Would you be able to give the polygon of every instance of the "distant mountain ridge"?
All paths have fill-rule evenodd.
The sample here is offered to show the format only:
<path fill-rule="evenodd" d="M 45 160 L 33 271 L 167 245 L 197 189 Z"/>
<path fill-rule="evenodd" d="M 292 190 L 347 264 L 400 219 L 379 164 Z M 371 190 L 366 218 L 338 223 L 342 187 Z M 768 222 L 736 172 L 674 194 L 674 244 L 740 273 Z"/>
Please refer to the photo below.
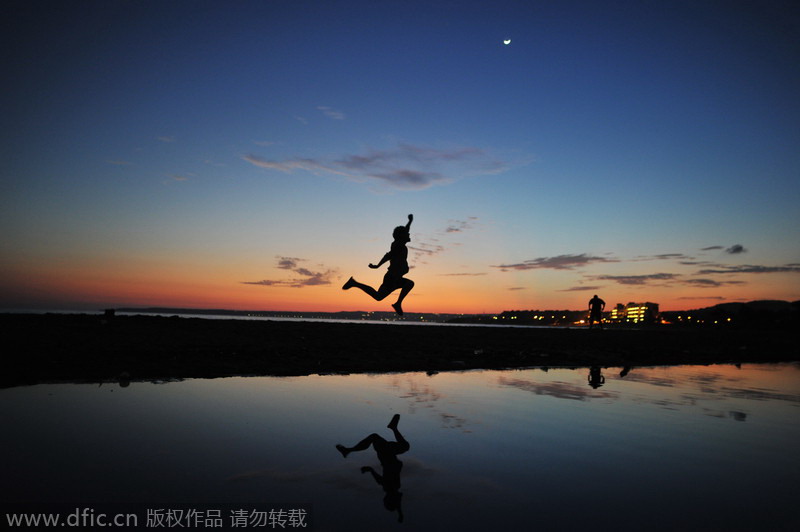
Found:
<path fill-rule="evenodd" d="M 726 325 L 742 328 L 779 329 L 792 329 L 797 327 L 800 322 L 800 301 L 791 302 L 779 300 L 758 300 L 749 302 L 734 302 L 717 304 L 711 307 L 680 312 L 674 311 L 661 312 L 661 318 L 672 324 L 693 325 Z"/>
<path fill-rule="evenodd" d="M 800 307 L 800 301 L 791 302 L 782 300 L 757 300 L 748 302 L 741 302 L 721 303 L 701 310 L 709 310 L 716 309 L 731 313 L 736 312 L 740 312 L 745 309 L 757 311 L 782 312 L 787 311 L 797 311 Z"/>

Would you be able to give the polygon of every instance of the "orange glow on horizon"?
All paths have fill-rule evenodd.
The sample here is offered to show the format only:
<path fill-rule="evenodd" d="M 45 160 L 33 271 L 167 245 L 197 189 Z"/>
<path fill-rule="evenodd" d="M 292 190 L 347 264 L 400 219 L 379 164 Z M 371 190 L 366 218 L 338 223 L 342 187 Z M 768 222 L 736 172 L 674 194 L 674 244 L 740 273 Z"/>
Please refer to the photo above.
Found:
<path fill-rule="evenodd" d="M 379 311 L 392 312 L 391 304 L 396 300 L 397 291 L 378 303 L 363 293 L 345 292 L 337 286 L 295 288 L 258 286 L 226 283 L 204 284 L 187 280 L 177 283 L 163 280 L 143 279 L 120 281 L 113 279 L 73 279 L 68 281 L 56 278 L 39 278 L 36 283 L 18 283 L 13 290 L 7 290 L 6 298 L 29 299 L 46 306 L 51 302 L 63 308 L 68 307 L 70 302 L 115 307 L 162 307 L 211 309 L 296 311 L 300 312 Z M 424 292 L 411 292 L 404 302 L 404 309 L 411 313 L 493 314 L 508 310 L 583 310 L 590 296 L 563 298 L 544 298 L 530 297 L 529 301 L 520 301 L 513 292 L 496 294 L 479 291 L 439 291 L 429 288 Z M 637 297 L 636 301 L 651 301 L 659 304 L 661 311 L 688 310 L 708 307 L 733 300 L 721 300 L 714 297 L 685 299 L 681 296 L 666 298 L 655 295 L 647 298 Z M 614 294 L 600 294 L 607 302 L 606 311 L 618 303 L 626 304 L 635 298 L 614 298 Z M 737 300 L 746 301 L 768 298 L 756 296 Z"/>
<path fill-rule="evenodd" d="M 314 312 L 363 311 L 390 311 L 398 291 L 378 303 L 356 289 L 345 292 L 340 289 L 347 276 L 341 273 L 331 279 L 328 285 L 295 287 L 275 285 L 265 286 L 243 283 L 260 278 L 252 272 L 243 275 L 237 265 L 197 260 L 188 268 L 177 260 L 157 259 L 126 259 L 65 262 L 60 264 L 30 263 L 12 265 L 3 272 L 2 293 L 5 305 L 14 305 L 26 302 L 39 308 L 136 307 L 157 307 Z M 568 291 L 538 281 L 525 285 L 498 273 L 479 276 L 455 276 L 439 275 L 415 269 L 410 276 L 417 284 L 404 303 L 404 310 L 412 313 L 494 314 L 507 310 L 584 310 L 594 292 L 606 300 L 606 311 L 618 304 L 649 301 L 659 304 L 661 311 L 686 310 L 709 307 L 724 302 L 770 299 L 797 300 L 784 292 L 785 286 L 778 278 L 769 283 L 722 288 L 707 292 L 689 287 L 682 288 L 610 286 L 590 290 Z M 368 270 L 359 279 L 376 287 L 381 278 L 380 274 Z M 285 272 L 271 272 L 276 279 Z"/>

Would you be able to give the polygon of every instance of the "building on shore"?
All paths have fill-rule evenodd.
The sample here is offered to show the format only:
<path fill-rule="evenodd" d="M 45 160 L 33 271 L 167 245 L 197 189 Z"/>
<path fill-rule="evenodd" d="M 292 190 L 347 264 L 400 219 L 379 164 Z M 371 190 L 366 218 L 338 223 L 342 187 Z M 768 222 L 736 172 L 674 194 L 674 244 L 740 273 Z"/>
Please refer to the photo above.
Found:
<path fill-rule="evenodd" d="M 466 316 L 450 320 L 453 323 L 473 323 L 503 325 L 536 326 L 567 326 L 588 326 L 589 310 L 507 310 L 497 315 L 482 315 Z M 602 313 L 603 323 L 625 325 L 642 325 L 660 322 L 659 304 L 650 302 L 645 303 L 630 303 L 626 305 L 618 304 L 616 308 Z"/>
<path fill-rule="evenodd" d="M 650 302 L 638 303 L 631 302 L 626 305 L 618 304 L 612 309 L 608 320 L 612 323 L 624 323 L 628 324 L 651 323 L 657 322 L 659 315 L 659 304 Z"/>

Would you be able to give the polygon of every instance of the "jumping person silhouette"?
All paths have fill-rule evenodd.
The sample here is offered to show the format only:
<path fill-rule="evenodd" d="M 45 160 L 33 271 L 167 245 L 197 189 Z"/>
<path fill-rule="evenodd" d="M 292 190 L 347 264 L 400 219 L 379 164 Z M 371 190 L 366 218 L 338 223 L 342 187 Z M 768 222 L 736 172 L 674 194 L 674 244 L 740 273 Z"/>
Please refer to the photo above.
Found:
<path fill-rule="evenodd" d="M 351 276 L 341 289 L 347 290 L 353 287 L 359 288 L 377 301 L 381 301 L 396 289 L 401 289 L 397 302 L 391 305 L 398 315 L 403 315 L 402 302 L 414 286 L 414 282 L 404 277 L 409 270 L 407 259 L 408 251 L 406 245 L 410 240 L 410 227 L 413 220 L 413 214 L 408 214 L 408 223 L 404 226 L 399 226 L 394 229 L 393 234 L 394 239 L 388 252 L 384 255 L 377 265 L 370 263 L 369 267 L 375 270 L 388 261 L 390 264 L 381 284 L 377 291 L 368 285 L 358 282 Z"/>
<path fill-rule="evenodd" d="M 397 427 L 400 418 L 400 414 L 395 414 L 387 426 L 393 433 L 396 441 L 388 441 L 376 433 L 371 434 L 351 448 L 340 444 L 336 445 L 336 449 L 346 458 L 352 452 L 363 451 L 372 446 L 376 453 L 382 467 L 382 475 L 377 473 L 371 466 L 365 466 L 361 468 L 362 474 L 369 472 L 385 492 L 384 505 L 388 511 L 398 511 L 398 521 L 403 522 L 403 515 L 401 503 L 402 498 L 400 476 L 403 464 L 396 456 L 410 450 L 410 445 L 400 433 Z"/>

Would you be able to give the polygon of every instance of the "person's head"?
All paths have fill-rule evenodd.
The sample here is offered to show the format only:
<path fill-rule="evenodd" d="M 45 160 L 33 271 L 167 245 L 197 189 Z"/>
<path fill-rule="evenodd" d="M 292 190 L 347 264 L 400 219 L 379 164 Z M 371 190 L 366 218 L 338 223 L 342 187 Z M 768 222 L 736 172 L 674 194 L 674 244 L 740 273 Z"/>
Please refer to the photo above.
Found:
<path fill-rule="evenodd" d="M 397 226 L 393 231 L 393 239 L 401 241 L 406 242 L 410 241 L 410 237 L 408 229 L 404 226 Z"/>

